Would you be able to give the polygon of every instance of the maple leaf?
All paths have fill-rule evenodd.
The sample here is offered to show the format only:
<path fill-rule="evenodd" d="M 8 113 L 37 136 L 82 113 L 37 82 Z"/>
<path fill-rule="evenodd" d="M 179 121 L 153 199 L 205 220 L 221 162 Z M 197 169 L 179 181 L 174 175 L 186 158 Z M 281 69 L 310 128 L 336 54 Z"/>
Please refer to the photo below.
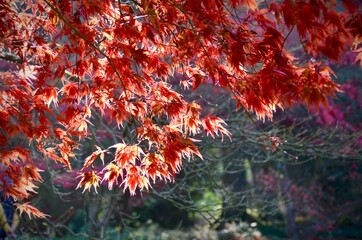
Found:
<path fill-rule="evenodd" d="M 95 174 L 95 173 L 92 169 L 91 171 L 85 172 L 80 173 L 78 177 L 76 178 L 81 178 L 81 179 L 76 188 L 77 189 L 83 186 L 84 184 L 84 188 L 82 192 L 83 194 L 85 190 L 91 191 L 90 190 L 90 188 L 93 186 L 95 190 L 95 192 L 97 192 L 97 188 L 99 185 L 99 176 Z"/>
<path fill-rule="evenodd" d="M 27 165 L 21 167 L 22 174 L 25 178 L 40 182 L 42 182 L 42 178 L 39 173 L 41 170 L 36 167 L 32 164 L 27 164 Z"/>
<path fill-rule="evenodd" d="M 161 154 L 165 160 L 165 164 L 167 165 L 167 169 L 170 173 L 171 177 L 173 178 L 175 174 L 179 172 L 181 168 L 182 164 L 182 156 L 180 150 L 181 149 L 175 149 L 175 145 L 176 147 L 178 146 L 174 144 L 172 145 L 170 144 L 163 149 L 162 148 Z"/>
<path fill-rule="evenodd" d="M 196 155 L 203 160 L 203 158 L 201 154 L 197 148 L 193 143 L 194 142 L 200 142 L 200 141 L 195 139 L 189 138 L 181 138 L 179 142 L 178 142 L 180 150 L 182 156 L 190 159 L 191 158 L 192 158 L 194 154 Z"/>
<path fill-rule="evenodd" d="M 331 80 L 331 75 L 334 75 L 334 73 L 330 68 L 326 66 L 322 66 L 321 64 L 317 63 L 312 63 L 300 73 L 299 81 L 303 87 L 303 98 L 308 106 L 312 105 L 317 106 L 321 103 L 325 105 L 327 104 L 327 97 L 334 96 L 335 92 L 339 91 L 338 84 Z"/>
<path fill-rule="evenodd" d="M 43 96 L 45 101 L 48 106 L 49 107 L 52 102 L 57 108 L 58 101 L 57 92 L 57 88 L 51 87 L 45 87 L 40 94 L 42 96 Z"/>
<path fill-rule="evenodd" d="M 18 199 L 16 198 L 22 199 L 27 198 L 33 193 L 37 194 L 36 190 L 37 186 L 34 184 L 33 179 L 29 178 L 26 172 L 24 176 L 24 170 L 20 170 L 21 168 L 17 166 L 13 166 L 11 165 L 5 172 L 11 180 L 12 183 L 10 188 L 5 189 L 6 194 L 9 196 L 16 196 L 13 198 Z"/>
<path fill-rule="evenodd" d="M 116 151 L 115 160 L 118 166 L 125 166 L 128 164 L 135 164 L 136 159 L 139 159 L 142 153 L 144 156 L 144 153 L 142 149 L 137 145 L 133 145 L 129 146 L 123 143 L 119 143 L 109 147 L 112 148 L 116 148 Z"/>
<path fill-rule="evenodd" d="M 10 165 L 13 162 L 23 161 L 24 162 L 29 157 L 27 153 L 18 148 L 14 148 L 14 149 L 8 151 L 4 151 L 0 152 L 1 160 L 2 158 L 2 163 L 6 165 Z"/>
<path fill-rule="evenodd" d="M 137 130 L 138 138 L 141 140 L 148 140 L 149 146 L 150 149 L 154 143 L 156 145 L 163 142 L 162 139 L 162 129 L 155 124 L 151 122 L 153 121 L 147 118 L 145 119 L 144 120 L 142 126 L 138 127 Z"/>
<path fill-rule="evenodd" d="M 78 97 L 79 91 L 78 84 L 74 83 L 75 82 L 71 82 L 66 84 L 60 89 L 60 93 L 61 93 L 67 97 L 71 97 L 73 98 Z"/>
<path fill-rule="evenodd" d="M 30 219 L 32 219 L 32 217 L 39 218 L 45 218 L 50 216 L 42 212 L 36 208 L 32 206 L 30 202 L 26 202 L 24 203 L 14 203 L 14 206 L 16 206 L 18 211 L 19 211 L 21 216 L 24 211 L 27 214 Z"/>
<path fill-rule="evenodd" d="M 145 172 L 146 172 L 148 176 L 150 176 L 154 183 L 155 183 L 157 177 L 161 179 L 165 179 L 171 180 L 171 178 L 170 174 L 167 169 L 167 165 L 165 164 L 165 160 L 161 154 L 153 153 L 149 153 L 144 157 L 143 161 L 145 164 Z"/>
<path fill-rule="evenodd" d="M 110 163 L 101 171 L 106 171 L 102 180 L 102 182 L 105 181 L 109 182 L 108 183 L 108 188 L 110 191 L 113 187 L 114 183 L 117 183 L 118 179 L 119 176 L 123 176 L 123 170 L 119 167 L 116 165 L 112 163 Z"/>
<path fill-rule="evenodd" d="M 194 78 L 193 85 L 193 90 L 196 90 L 204 80 L 205 77 L 200 74 L 196 73 L 194 74 L 193 75 L 193 80 Z"/>
<path fill-rule="evenodd" d="M 83 170 L 88 167 L 91 166 L 98 156 L 100 155 L 100 158 L 102 161 L 104 165 L 104 153 L 106 153 L 106 151 L 101 149 L 100 147 L 95 145 L 95 146 L 97 149 L 96 151 L 91 154 L 91 155 L 86 158 L 84 163 L 82 169 Z"/>
<path fill-rule="evenodd" d="M 187 105 L 186 117 L 183 119 L 183 125 L 185 132 L 187 132 L 194 135 L 198 133 L 199 133 L 200 129 L 199 125 L 200 123 L 200 114 L 201 106 L 197 104 L 194 102 L 193 102 Z"/>
<path fill-rule="evenodd" d="M 207 135 L 211 135 L 211 137 L 215 138 L 215 134 L 217 137 L 219 133 L 221 134 L 222 138 L 222 140 L 224 135 L 228 136 L 231 141 L 231 133 L 222 126 L 227 124 L 221 119 L 217 117 L 212 116 L 208 116 L 203 119 L 202 120 L 202 125 L 207 134 Z"/>
<path fill-rule="evenodd" d="M 145 188 L 148 190 L 150 185 L 149 182 L 148 178 L 142 174 L 142 171 L 139 166 L 137 166 L 131 165 L 127 170 L 127 175 L 122 184 L 124 184 L 124 191 L 128 188 L 130 192 L 131 195 L 135 195 L 137 187 L 141 189 Z"/>

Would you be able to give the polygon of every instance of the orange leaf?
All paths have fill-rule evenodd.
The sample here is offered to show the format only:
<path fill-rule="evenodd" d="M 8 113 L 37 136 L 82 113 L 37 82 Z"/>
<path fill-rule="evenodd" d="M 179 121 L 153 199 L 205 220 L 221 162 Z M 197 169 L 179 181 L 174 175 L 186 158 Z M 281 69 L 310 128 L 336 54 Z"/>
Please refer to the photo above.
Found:
<path fill-rule="evenodd" d="M 146 172 L 148 176 L 150 176 L 154 183 L 155 183 L 157 177 L 161 179 L 165 179 L 171 180 L 170 175 L 170 174 L 167 170 L 167 165 L 165 164 L 165 160 L 162 155 L 154 153 L 150 153 L 145 156 L 143 160 L 146 166 L 145 167 L 145 172 Z"/>
<path fill-rule="evenodd" d="M 118 165 L 122 167 L 125 166 L 130 163 L 135 164 L 135 162 L 137 158 L 139 159 L 141 154 L 144 154 L 143 150 L 137 145 L 133 145 L 129 146 L 123 143 L 119 143 L 109 147 L 112 148 L 116 148 L 116 154 L 115 159 Z"/>
<path fill-rule="evenodd" d="M 148 178 L 141 174 L 141 170 L 140 167 L 136 166 L 132 166 L 128 169 L 128 173 L 127 176 L 123 182 L 121 183 L 125 185 L 124 190 L 124 191 L 128 188 L 130 192 L 131 195 L 135 195 L 135 191 L 137 188 L 138 187 L 141 189 L 146 188 L 148 191 L 149 186 L 150 186 Z"/>
<path fill-rule="evenodd" d="M 104 163 L 104 153 L 107 151 L 101 150 L 101 148 L 97 146 L 96 145 L 97 151 L 94 152 L 89 156 L 85 159 L 85 162 L 82 169 L 83 170 L 93 164 L 93 163 L 96 159 L 98 156 L 99 154 L 100 156 L 100 157 L 103 163 Z"/>
<path fill-rule="evenodd" d="M 257 5 L 256 0 L 242 0 L 242 1 L 245 5 L 252 10 L 257 10 L 258 8 L 258 3 Z"/>
<path fill-rule="evenodd" d="M 77 189 L 84 185 L 84 190 L 81 192 L 84 193 L 84 191 L 88 189 L 89 192 L 91 190 L 89 189 L 93 186 L 95 190 L 96 194 L 97 192 L 97 188 L 99 185 L 99 175 L 98 177 L 92 169 L 91 171 L 82 173 L 76 178 L 82 177 L 81 181 L 79 183 L 76 188 Z"/>
<path fill-rule="evenodd" d="M 31 219 L 33 218 L 31 217 L 41 218 L 45 218 L 50 216 L 40 211 L 36 208 L 30 205 L 30 202 L 20 204 L 18 203 L 13 204 L 17 207 L 18 212 L 19 210 L 21 216 L 23 212 L 27 213 L 28 217 Z"/>
<path fill-rule="evenodd" d="M 101 182 L 106 181 L 108 182 L 108 187 L 110 191 L 113 187 L 113 185 L 116 181 L 117 184 L 118 177 L 121 176 L 122 176 L 122 169 L 120 168 L 116 165 L 112 163 L 110 163 L 102 170 L 106 172 Z"/>

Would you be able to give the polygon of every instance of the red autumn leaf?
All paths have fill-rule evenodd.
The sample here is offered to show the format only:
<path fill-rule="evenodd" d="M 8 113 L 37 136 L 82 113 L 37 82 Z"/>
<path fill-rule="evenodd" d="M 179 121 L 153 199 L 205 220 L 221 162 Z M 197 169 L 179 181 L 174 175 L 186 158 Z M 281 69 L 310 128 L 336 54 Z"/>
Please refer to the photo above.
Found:
<path fill-rule="evenodd" d="M 173 180 L 174 175 L 180 171 L 182 164 L 182 156 L 180 150 L 176 150 L 174 145 L 169 144 L 169 145 L 164 148 L 161 152 L 161 154 L 163 157 L 164 158 L 167 169 L 170 174 L 170 175 Z"/>
<path fill-rule="evenodd" d="M 117 183 L 119 176 L 123 176 L 123 172 L 121 168 L 116 165 L 112 163 L 110 163 L 102 170 L 105 171 L 104 178 L 103 176 L 102 182 L 105 181 L 109 182 L 108 183 L 108 187 L 110 191 L 113 187 L 114 183 L 118 184 Z"/>
<path fill-rule="evenodd" d="M 193 85 L 193 90 L 195 90 L 199 87 L 202 82 L 204 82 L 204 77 L 201 75 L 196 73 L 196 74 L 193 75 L 194 80 Z"/>
<path fill-rule="evenodd" d="M 119 143 L 109 147 L 112 148 L 116 148 L 115 160 L 118 166 L 124 167 L 128 165 L 129 164 L 134 164 L 136 163 L 136 159 L 140 159 L 141 154 L 144 154 L 143 150 L 138 146 L 137 145 L 133 145 L 129 146 L 125 144 L 121 143 Z"/>
<path fill-rule="evenodd" d="M 128 188 L 130 192 L 131 195 L 135 195 L 135 192 L 137 188 L 141 189 L 146 188 L 148 191 L 150 184 L 149 186 L 149 181 L 147 177 L 142 174 L 142 170 L 137 166 L 131 166 L 127 169 L 128 171 L 128 173 L 122 184 L 124 184 L 124 191 Z"/>
<path fill-rule="evenodd" d="M 144 158 L 143 160 L 145 164 L 145 172 L 150 176 L 154 183 L 155 183 L 157 177 L 161 179 L 167 180 L 171 180 L 170 177 L 171 177 L 169 171 L 168 173 L 167 167 L 165 163 L 165 160 L 162 155 L 155 153 L 148 153 Z"/>
<path fill-rule="evenodd" d="M 203 119 L 202 120 L 202 125 L 207 135 L 211 135 L 211 137 L 215 138 L 215 134 L 217 137 L 220 133 L 222 137 L 222 139 L 224 135 L 228 136 L 231 141 L 231 133 L 226 129 L 222 126 L 227 124 L 221 119 L 217 117 L 209 116 L 208 116 Z"/>
<path fill-rule="evenodd" d="M 96 151 L 91 154 L 91 155 L 86 158 L 84 163 L 82 169 L 83 170 L 88 167 L 91 166 L 98 156 L 100 155 L 100 157 L 104 165 L 104 153 L 107 151 L 101 150 L 101 148 L 97 146 L 94 146 L 98 149 Z"/>
<path fill-rule="evenodd" d="M 83 186 L 84 186 L 83 192 L 86 190 L 90 191 L 90 189 L 93 185 L 95 191 L 97 192 L 97 188 L 99 185 L 100 178 L 96 174 L 92 169 L 91 171 L 87 172 L 80 173 L 78 177 L 76 178 L 82 178 L 76 188 L 77 189 Z"/>
<path fill-rule="evenodd" d="M 49 107 L 52 102 L 56 107 L 58 103 L 58 99 L 57 88 L 51 87 L 47 87 L 42 90 L 38 94 L 43 97 L 45 101 L 48 106 Z"/>
<path fill-rule="evenodd" d="M 194 102 L 187 104 L 187 107 L 186 116 L 182 121 L 185 132 L 194 135 L 198 134 L 200 130 L 200 114 L 201 106 Z"/>

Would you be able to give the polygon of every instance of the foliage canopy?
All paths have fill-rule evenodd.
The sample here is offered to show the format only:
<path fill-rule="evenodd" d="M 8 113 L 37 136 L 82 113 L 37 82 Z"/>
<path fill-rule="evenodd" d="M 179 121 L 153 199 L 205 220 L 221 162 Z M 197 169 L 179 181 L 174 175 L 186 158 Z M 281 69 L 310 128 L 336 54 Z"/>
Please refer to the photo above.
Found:
<path fill-rule="evenodd" d="M 1 166 L 0 189 L 7 195 L 23 201 L 36 191 L 35 183 L 42 181 L 35 159 L 47 159 L 61 163 L 71 169 L 82 164 L 78 187 L 97 188 L 101 182 L 107 182 L 109 189 L 118 186 L 135 194 L 137 188 L 148 189 L 151 181 L 158 179 L 169 181 L 180 171 L 183 158 L 202 157 L 195 143 L 199 134 L 203 133 L 214 138 L 218 135 L 231 137 L 222 119 L 211 115 L 198 99 L 187 100 L 177 86 L 196 92 L 200 84 L 211 84 L 229 91 L 237 103 L 237 107 L 256 114 L 259 119 L 271 118 L 276 108 L 290 107 L 296 103 L 305 103 L 309 106 L 327 103 L 327 96 L 333 96 L 339 87 L 331 78 L 332 70 L 318 60 L 325 58 L 337 60 L 342 53 L 352 48 L 359 53 L 356 60 L 361 59 L 362 19 L 358 3 L 351 0 L 338 1 L 326 0 L 259 1 L 251 0 L 137 0 L 125 1 L 83 0 L 65 1 L 43 0 L 10 1 L 2 0 L 0 4 L 0 48 L 1 58 L 10 61 L 8 70 L 0 73 L 0 144 Z M 102 142 L 102 135 L 111 133 L 111 124 L 116 124 L 128 137 L 119 142 L 106 146 Z M 76 154 L 83 140 L 90 138 L 94 141 L 94 152 L 83 160 Z M 287 47 L 288 39 L 293 35 L 302 45 L 305 54 L 298 57 Z M 18 208 L 39 217 L 45 216 L 26 202 Z M 108 123 L 99 127 L 100 119 L 105 119 Z"/>

